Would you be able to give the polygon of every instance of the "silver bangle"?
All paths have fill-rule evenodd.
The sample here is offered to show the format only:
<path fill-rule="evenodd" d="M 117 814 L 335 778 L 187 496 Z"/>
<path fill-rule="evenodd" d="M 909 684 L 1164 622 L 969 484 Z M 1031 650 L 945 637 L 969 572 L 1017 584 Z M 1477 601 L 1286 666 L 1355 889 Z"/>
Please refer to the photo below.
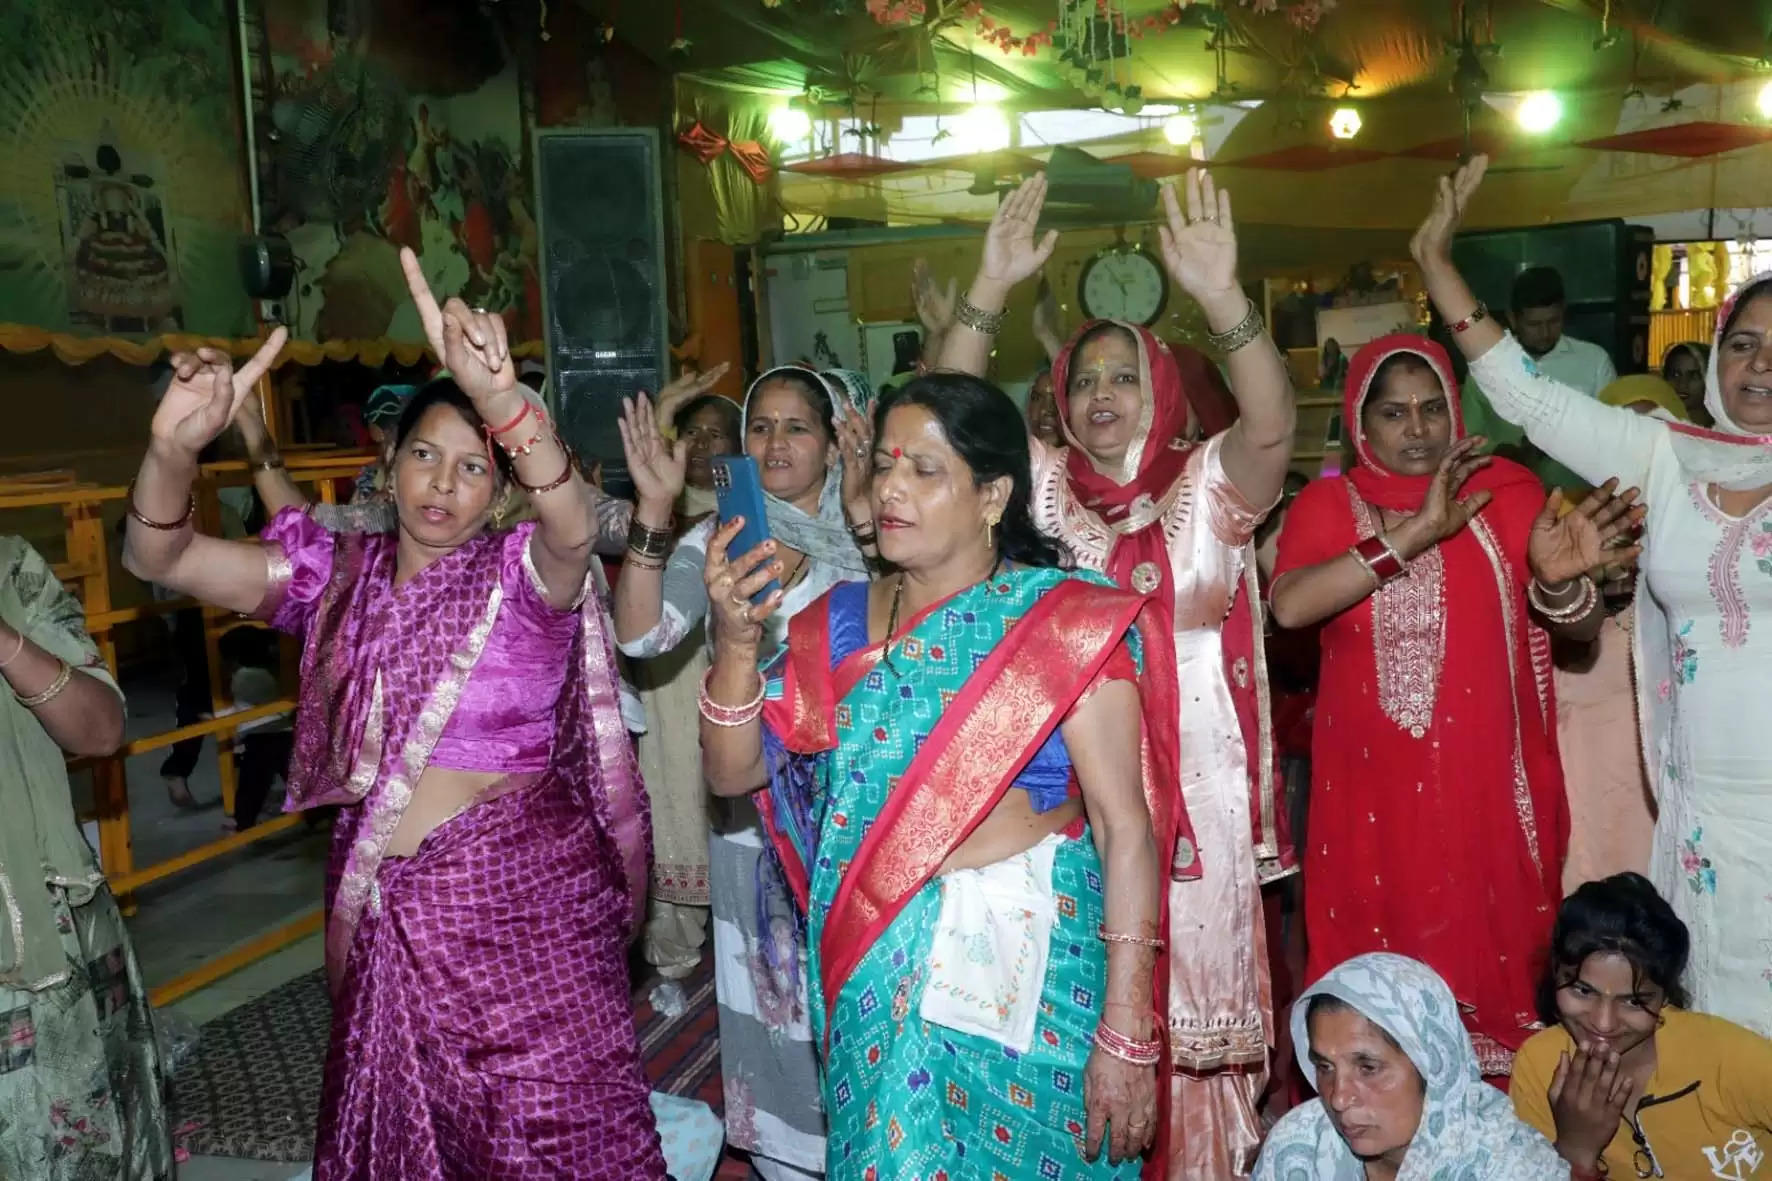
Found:
<path fill-rule="evenodd" d="M 1544 587 L 1536 577 L 1531 580 L 1527 591 L 1530 604 L 1548 621 L 1558 624 L 1569 624 L 1581 621 L 1591 614 L 1599 602 L 1598 588 L 1590 576 L 1582 575 L 1579 581 L 1579 592 L 1573 602 L 1560 606 L 1549 603 L 1546 598 Z"/>
<path fill-rule="evenodd" d="M 1226 354 L 1239 350 L 1255 340 L 1265 331 L 1265 325 L 1253 298 L 1247 301 L 1247 314 L 1237 325 L 1223 333 L 1210 333 L 1208 337 L 1209 346 L 1215 351 Z"/>
<path fill-rule="evenodd" d="M 961 325 L 983 335 L 996 335 L 1000 332 L 1006 317 L 1006 311 L 988 312 L 975 306 L 963 293 L 956 302 L 955 319 Z"/>

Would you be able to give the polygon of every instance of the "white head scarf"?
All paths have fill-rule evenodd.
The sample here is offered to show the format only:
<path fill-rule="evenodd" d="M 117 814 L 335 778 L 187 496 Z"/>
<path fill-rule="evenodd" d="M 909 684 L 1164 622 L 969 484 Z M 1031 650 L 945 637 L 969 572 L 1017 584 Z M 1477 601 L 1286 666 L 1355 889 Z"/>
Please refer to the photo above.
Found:
<path fill-rule="evenodd" d="M 1426 1091 L 1421 1117 L 1397 1181 L 1567 1181 L 1571 1171 L 1543 1136 L 1517 1118 L 1507 1097 L 1481 1080 L 1477 1059 L 1450 988 L 1436 973 L 1418 961 L 1384 952 L 1349 959 L 1301 995 L 1291 1012 L 1292 1035 L 1305 1076 L 1313 1077 L 1307 1016 L 1313 996 L 1335 996 L 1393 1037 L 1423 1078 Z M 1365 1169 L 1331 1121 L 1320 1098 L 1287 1112 L 1267 1139 L 1254 1174 L 1255 1181 L 1360 1181 Z"/>
<path fill-rule="evenodd" d="M 1728 415 L 1720 386 L 1719 372 L 1724 331 L 1744 299 L 1772 290 L 1772 270 L 1756 275 L 1718 308 L 1716 333 L 1707 363 L 1705 405 L 1716 425 L 1710 430 L 1687 424 L 1670 424 L 1672 447 L 1688 478 L 1700 484 L 1715 484 L 1732 491 L 1744 491 L 1772 485 L 1772 436 L 1754 434 L 1737 425 Z"/>
<path fill-rule="evenodd" d="M 840 570 L 851 576 L 864 579 L 870 576 L 869 565 L 852 537 L 843 512 L 842 495 L 843 457 L 828 469 L 820 495 L 816 517 L 769 493 L 764 494 L 771 537 L 782 544 L 807 555 L 808 559 Z M 830 394 L 835 418 L 841 419 L 852 413 L 865 413 L 869 399 L 866 378 L 847 370 L 832 370 L 822 374 L 800 366 L 780 366 L 764 372 L 751 384 L 745 395 L 743 429 L 748 436 L 749 411 L 754 397 L 766 382 L 786 376 L 817 383 Z"/>

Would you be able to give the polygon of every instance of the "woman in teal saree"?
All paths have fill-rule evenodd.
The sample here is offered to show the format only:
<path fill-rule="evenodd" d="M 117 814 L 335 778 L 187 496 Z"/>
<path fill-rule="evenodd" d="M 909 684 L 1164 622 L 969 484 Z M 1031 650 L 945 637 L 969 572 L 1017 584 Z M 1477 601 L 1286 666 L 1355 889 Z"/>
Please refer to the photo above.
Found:
<path fill-rule="evenodd" d="M 1134 1178 L 1161 1128 L 1155 1079 L 1164 1051 L 1156 1038 L 1162 922 L 1158 851 L 1175 840 L 1172 733 L 1143 719 L 1175 717 L 1170 703 L 1142 700 L 1136 625 L 1145 600 L 1063 568 L 1061 551 L 1031 525 L 1025 431 L 1006 396 L 976 377 L 935 374 L 888 394 L 875 413 L 873 508 L 881 555 L 897 571 L 872 583 L 842 583 L 794 618 L 787 651 L 759 680 L 754 639 L 780 594 L 751 601 L 780 572 L 768 544 L 728 561 L 729 524 L 710 543 L 706 575 L 717 620 L 715 658 L 702 693 L 704 771 L 717 793 L 756 791 L 782 874 L 806 918 L 815 1041 L 822 1047 L 829 1175 L 858 1178 Z"/>

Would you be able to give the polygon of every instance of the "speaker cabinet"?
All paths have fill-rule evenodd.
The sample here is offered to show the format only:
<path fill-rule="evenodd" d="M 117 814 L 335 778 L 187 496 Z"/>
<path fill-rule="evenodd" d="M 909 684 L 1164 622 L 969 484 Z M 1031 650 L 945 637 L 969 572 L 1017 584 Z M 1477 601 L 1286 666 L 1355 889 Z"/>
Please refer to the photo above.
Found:
<path fill-rule="evenodd" d="M 543 311 L 557 422 L 564 438 L 586 461 L 602 462 L 606 484 L 625 485 L 625 466 L 617 424 L 622 399 L 641 391 L 655 395 L 668 380 L 667 286 L 659 134 L 651 128 L 539 130 L 535 136 Z"/>
<path fill-rule="evenodd" d="M 1461 234 L 1453 242 L 1453 258 L 1477 296 L 1495 310 L 1508 309 L 1513 278 L 1530 266 L 1554 266 L 1562 276 L 1567 301 L 1565 332 L 1607 349 L 1620 375 L 1645 371 L 1648 363 L 1649 308 L 1653 230 L 1614 219 Z"/>

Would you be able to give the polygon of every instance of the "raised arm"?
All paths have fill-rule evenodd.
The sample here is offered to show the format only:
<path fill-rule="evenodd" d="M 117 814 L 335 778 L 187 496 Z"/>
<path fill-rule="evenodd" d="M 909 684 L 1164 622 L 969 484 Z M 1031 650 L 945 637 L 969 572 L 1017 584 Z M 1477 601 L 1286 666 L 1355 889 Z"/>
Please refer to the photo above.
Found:
<path fill-rule="evenodd" d="M 919 258 L 913 262 L 912 279 L 913 303 L 924 331 L 920 360 L 926 368 L 940 368 L 941 354 L 954 321 L 954 312 L 957 305 L 957 281 L 950 278 L 944 289 L 936 283 L 925 259 Z"/>
<path fill-rule="evenodd" d="M 978 271 L 965 296 L 955 306 L 956 321 L 944 339 L 936 368 L 984 377 L 1010 291 L 1017 284 L 1040 272 L 1053 253 L 1058 239 L 1057 230 L 1049 231 L 1036 243 L 1034 235 L 1047 190 L 1045 174 L 1039 172 L 1003 198 L 987 230 Z"/>
<path fill-rule="evenodd" d="M 270 581 L 265 552 L 257 542 L 223 540 L 195 532 L 193 488 L 200 451 L 224 431 L 242 401 L 252 394 L 255 382 L 269 368 L 287 337 L 287 331 L 279 326 L 237 374 L 226 352 L 207 348 L 172 357 L 173 378 L 152 419 L 150 445 L 132 488 L 124 551 L 124 566 L 139 577 L 227 610 L 248 614 L 259 607 Z"/>
<path fill-rule="evenodd" d="M 240 402 L 234 416 L 234 423 L 240 434 L 246 451 L 254 488 L 263 504 L 267 514 L 273 516 L 286 507 L 308 505 L 309 498 L 290 476 L 265 421 L 263 408 L 256 389 Z"/>
<path fill-rule="evenodd" d="M 529 556 L 553 606 L 564 608 L 578 601 L 583 591 L 596 535 L 596 522 L 585 483 L 559 437 L 518 381 L 502 318 L 452 298 L 440 309 L 414 252 L 403 247 L 400 260 L 428 338 L 441 340 L 443 364 L 477 409 L 493 441 L 509 455 L 518 485 L 527 494 L 537 522 Z"/>
<path fill-rule="evenodd" d="M 1228 381 L 1239 408 L 1239 418 L 1226 435 L 1221 458 L 1227 476 L 1247 501 L 1265 510 L 1278 500 L 1290 462 L 1296 422 L 1295 400 L 1285 362 L 1266 330 L 1258 310 L 1237 281 L 1237 246 L 1229 191 L 1217 189 L 1208 172 L 1196 169 L 1186 173 L 1186 217 L 1174 184 L 1164 189 L 1166 224 L 1159 227 L 1163 258 L 1170 277 L 1202 307 L 1215 340 L 1227 350 Z"/>
<path fill-rule="evenodd" d="M 675 438 L 674 417 L 683 406 L 711 389 L 731 369 L 730 362 L 721 362 L 706 371 L 687 369 L 676 379 L 659 391 L 654 410 L 658 432 L 665 438 Z"/>
<path fill-rule="evenodd" d="M 700 618 L 701 611 L 681 629 L 665 628 L 666 605 L 674 591 L 681 610 L 699 599 L 706 610 L 699 564 L 689 569 L 689 554 L 680 543 L 674 543 L 674 507 L 686 480 L 687 442 L 667 442 L 659 431 L 658 419 L 643 395 L 635 399 L 624 399 L 622 415 L 618 422 L 628 469 L 637 494 L 622 572 L 614 589 L 612 607 L 616 642 L 629 656 L 655 657 L 675 646 Z"/>
<path fill-rule="evenodd" d="M 1452 340 L 1471 363 L 1471 373 L 1496 415 L 1523 428 L 1533 444 L 1595 486 L 1614 476 L 1625 484 L 1646 485 L 1653 456 L 1667 426 L 1623 407 L 1609 407 L 1543 375 L 1518 343 L 1488 316 L 1451 260 L 1451 244 L 1469 202 L 1478 189 L 1487 166 L 1487 157 L 1479 155 L 1449 178 L 1441 177 L 1433 207 L 1411 241 L 1411 249 L 1430 297 L 1443 319 L 1452 327 Z"/>

